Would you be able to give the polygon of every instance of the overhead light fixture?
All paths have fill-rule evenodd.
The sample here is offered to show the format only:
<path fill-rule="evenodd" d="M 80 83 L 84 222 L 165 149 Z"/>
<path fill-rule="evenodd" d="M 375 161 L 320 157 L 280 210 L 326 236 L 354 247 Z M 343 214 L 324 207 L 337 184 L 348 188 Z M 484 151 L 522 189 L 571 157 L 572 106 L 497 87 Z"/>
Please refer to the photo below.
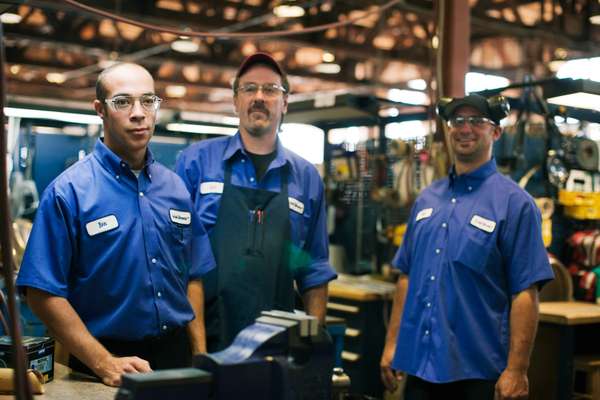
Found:
<path fill-rule="evenodd" d="M 274 7 L 273 10 L 273 14 L 281 18 L 295 18 L 303 16 L 305 12 L 304 8 L 298 5 L 294 4 L 294 1 L 286 2 L 281 4 Z"/>
<path fill-rule="evenodd" d="M 15 117 L 35 119 L 44 119 L 86 124 L 94 124 L 99 125 L 103 123 L 100 117 L 96 115 L 77 113 L 63 112 L 21 108 L 5 107 L 4 112 L 7 117 Z"/>
<path fill-rule="evenodd" d="M 235 135 L 238 129 L 235 127 L 227 127 L 208 125 L 193 124 L 183 123 L 170 123 L 166 125 L 166 129 L 170 131 L 177 132 L 181 132 L 203 134 L 214 134 L 227 135 L 231 136 Z"/>
<path fill-rule="evenodd" d="M 180 116 L 181 120 L 199 122 L 209 123 L 230 125 L 235 126 L 239 126 L 239 118 L 211 113 L 202 112 L 186 111 L 181 111 Z"/>
<path fill-rule="evenodd" d="M 600 82 L 583 79 L 568 79 L 558 79 L 543 85 L 543 91 L 548 103 L 570 107 L 595 110 L 600 110 Z"/>
<path fill-rule="evenodd" d="M 589 20 L 591 24 L 596 25 L 600 25 L 600 14 L 596 15 L 590 16 Z"/>
<path fill-rule="evenodd" d="M 427 82 L 423 79 L 415 79 L 407 81 L 407 85 L 410 89 L 417 90 L 426 90 L 427 88 Z"/>
<path fill-rule="evenodd" d="M 46 75 L 46 80 L 51 83 L 61 84 L 65 82 L 66 80 L 66 74 L 62 73 L 51 72 Z"/>
<path fill-rule="evenodd" d="M 341 70 L 341 66 L 335 63 L 322 63 L 315 66 L 314 65 L 314 70 L 319 73 L 328 74 L 335 74 L 339 73 Z"/>
<path fill-rule="evenodd" d="M 181 98 L 185 96 L 187 92 L 187 90 L 186 86 L 182 85 L 170 85 L 166 86 L 165 91 L 167 97 L 176 98 Z"/>
<path fill-rule="evenodd" d="M 335 61 L 335 55 L 329 52 L 324 52 L 322 56 L 322 61 L 326 63 L 331 63 Z"/>
<path fill-rule="evenodd" d="M 183 53 L 196 53 L 199 49 L 199 44 L 189 38 L 185 39 L 179 39 L 171 42 L 171 49 L 178 52 Z"/>
<path fill-rule="evenodd" d="M 20 23 L 22 19 L 21 15 L 15 13 L 11 13 L 7 12 L 8 13 L 2 13 L 0 16 L 0 21 L 5 24 L 16 24 Z"/>
<path fill-rule="evenodd" d="M 397 102 L 414 105 L 424 105 L 428 104 L 428 96 L 424 93 L 420 91 L 408 90 L 393 88 L 388 91 L 388 99 L 392 101 Z"/>

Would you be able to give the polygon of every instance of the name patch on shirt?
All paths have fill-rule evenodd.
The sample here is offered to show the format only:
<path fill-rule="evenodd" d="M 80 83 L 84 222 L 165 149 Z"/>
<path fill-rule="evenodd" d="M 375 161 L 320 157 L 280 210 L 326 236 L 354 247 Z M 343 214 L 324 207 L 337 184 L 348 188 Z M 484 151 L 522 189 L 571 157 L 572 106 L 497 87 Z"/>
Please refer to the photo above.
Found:
<path fill-rule="evenodd" d="M 169 213 L 171 221 L 177 224 L 184 225 L 190 225 L 191 223 L 191 213 L 186 211 L 183 211 L 171 209 L 170 208 Z"/>
<path fill-rule="evenodd" d="M 300 214 L 303 214 L 304 208 L 304 204 L 300 201 L 294 198 L 290 197 L 288 197 L 290 210 L 291 210 Z"/>
<path fill-rule="evenodd" d="M 496 224 L 496 222 L 487 219 L 477 215 L 474 215 L 471 220 L 470 224 L 486 232 L 491 233 L 495 230 Z"/>
<path fill-rule="evenodd" d="M 417 222 L 423 219 L 427 218 L 431 216 L 433 212 L 433 208 L 429 208 L 419 211 L 415 219 L 415 222 Z"/>
<path fill-rule="evenodd" d="M 221 194 L 223 193 L 224 183 L 222 182 L 204 182 L 200 184 L 200 193 L 203 194 L 207 194 L 212 193 Z"/>
<path fill-rule="evenodd" d="M 87 232 L 89 236 L 93 236 L 109 231 L 116 229 L 119 225 L 119 224 L 115 215 L 109 215 L 93 221 L 89 222 L 85 225 Z"/>

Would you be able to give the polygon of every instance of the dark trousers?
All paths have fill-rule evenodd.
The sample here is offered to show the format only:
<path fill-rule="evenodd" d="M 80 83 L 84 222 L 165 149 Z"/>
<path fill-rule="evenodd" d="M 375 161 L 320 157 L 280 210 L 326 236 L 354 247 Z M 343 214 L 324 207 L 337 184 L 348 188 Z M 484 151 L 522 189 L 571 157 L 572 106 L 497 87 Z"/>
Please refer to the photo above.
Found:
<path fill-rule="evenodd" d="M 495 385 L 496 381 L 487 380 L 471 379 L 439 384 L 426 381 L 408 374 L 407 378 L 405 392 L 405 400 L 428 400 L 449 399 L 472 400 L 494 400 Z"/>
<path fill-rule="evenodd" d="M 153 370 L 191 367 L 192 363 L 192 357 L 189 339 L 186 328 L 184 327 L 175 329 L 160 336 L 148 338 L 136 341 L 129 341 L 98 338 L 99 342 L 112 354 L 119 357 L 132 356 L 137 356 L 149 362 Z M 96 376 L 91 370 L 74 356 L 70 355 L 69 360 L 69 367 L 78 372 Z"/>

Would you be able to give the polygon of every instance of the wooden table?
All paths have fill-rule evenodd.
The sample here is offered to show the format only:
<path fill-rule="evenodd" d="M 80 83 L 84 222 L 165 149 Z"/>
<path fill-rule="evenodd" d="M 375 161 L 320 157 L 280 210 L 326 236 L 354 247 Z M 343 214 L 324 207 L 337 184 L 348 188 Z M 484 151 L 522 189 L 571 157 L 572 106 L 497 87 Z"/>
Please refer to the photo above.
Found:
<path fill-rule="evenodd" d="M 110 387 L 105 385 L 98 381 L 81 374 L 71 373 L 69 368 L 61 364 L 55 363 L 55 373 L 53 381 L 44 385 L 45 394 L 33 396 L 37 400 L 114 400 L 118 388 Z M 0 400 L 14 399 L 14 396 L 4 395 L 0 395 Z"/>
<path fill-rule="evenodd" d="M 533 398 L 565 400 L 570 400 L 573 387 L 574 376 L 573 371 L 574 358 L 576 354 L 600 354 L 600 305 L 583 302 L 540 302 L 539 327 L 530 370 Z"/>

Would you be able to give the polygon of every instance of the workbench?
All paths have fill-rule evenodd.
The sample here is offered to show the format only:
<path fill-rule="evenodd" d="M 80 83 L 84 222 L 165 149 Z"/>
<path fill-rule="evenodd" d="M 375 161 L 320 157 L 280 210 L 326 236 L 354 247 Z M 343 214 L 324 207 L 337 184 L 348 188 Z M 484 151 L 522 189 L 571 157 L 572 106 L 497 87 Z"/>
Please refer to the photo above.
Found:
<path fill-rule="evenodd" d="M 82 374 L 75 373 L 71 373 L 69 368 L 59 363 L 55 363 L 54 379 L 44 385 L 45 393 L 41 395 L 36 395 L 33 397 L 37 400 L 114 400 L 118 388 L 106 386 L 97 380 Z M 14 396 L 4 395 L 0 395 L 0 400 L 5 400 L 14 399 Z"/>

